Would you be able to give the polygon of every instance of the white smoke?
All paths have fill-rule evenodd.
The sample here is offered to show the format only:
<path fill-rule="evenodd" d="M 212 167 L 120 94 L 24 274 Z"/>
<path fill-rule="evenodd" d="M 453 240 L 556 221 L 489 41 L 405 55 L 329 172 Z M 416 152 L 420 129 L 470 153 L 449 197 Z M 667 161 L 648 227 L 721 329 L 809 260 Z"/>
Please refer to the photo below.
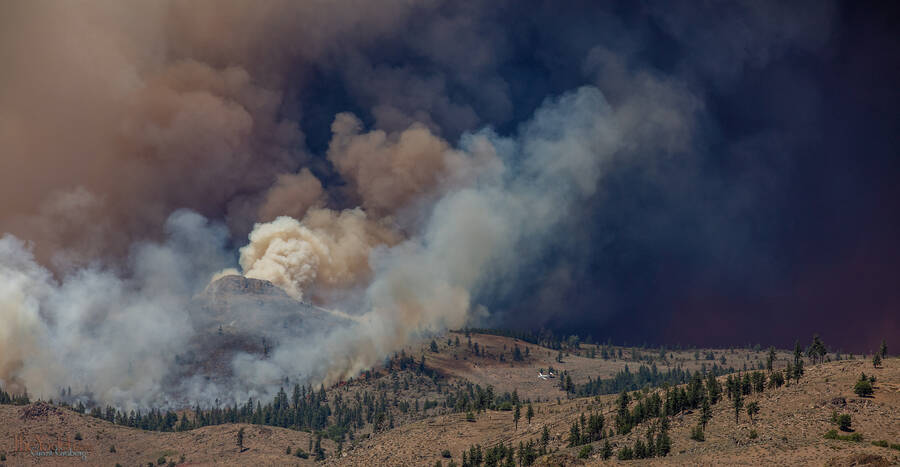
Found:
<path fill-rule="evenodd" d="M 546 102 L 514 136 L 502 137 L 488 129 L 463 136 L 457 149 L 441 146 L 440 153 L 451 154 L 455 164 L 441 164 L 433 186 L 409 202 L 417 213 L 401 227 L 394 217 L 371 218 L 362 208 L 350 210 L 309 209 L 301 220 L 283 217 L 256 226 L 239 255 L 244 276 L 270 280 L 295 298 L 312 298 L 326 308 L 337 308 L 354 319 L 327 321 L 304 320 L 278 327 L 279 315 L 261 303 L 248 318 L 273 336 L 274 347 L 269 353 L 237 352 L 227 379 L 206 380 L 200 376 L 175 379 L 174 363 L 192 341 L 203 340 L 209 332 L 190 318 L 191 301 L 215 272 L 234 265 L 225 247 L 227 231 L 192 212 L 178 211 L 166 223 L 167 240 L 163 244 L 146 243 L 133 246 L 127 274 L 96 268 L 83 269 L 58 280 L 33 260 L 27 245 L 9 235 L 0 240 L 0 314 L 3 321 L 0 362 L 5 385 L 18 385 L 47 398 L 64 386 L 90 395 L 95 400 L 123 405 L 179 405 L 187 401 L 236 400 L 268 394 L 285 381 L 331 382 L 358 374 L 416 339 L 467 324 L 482 307 L 474 300 L 483 291 L 514 278 L 520 264 L 567 240 L 563 228 L 574 208 L 596 194 L 607 164 L 661 149 L 657 141 L 684 141 L 667 132 L 687 132 L 692 110 L 666 109 L 668 117 L 683 119 L 686 124 L 661 126 L 649 141 L 647 125 L 634 125 L 635 104 L 624 114 L 611 107 L 597 88 L 585 87 Z"/>

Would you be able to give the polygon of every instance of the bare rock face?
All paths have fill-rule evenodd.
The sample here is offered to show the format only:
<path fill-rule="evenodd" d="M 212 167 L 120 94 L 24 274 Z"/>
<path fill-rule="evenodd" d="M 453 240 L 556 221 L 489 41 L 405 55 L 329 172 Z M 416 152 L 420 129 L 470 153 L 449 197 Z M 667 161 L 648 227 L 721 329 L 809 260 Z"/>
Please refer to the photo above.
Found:
<path fill-rule="evenodd" d="M 241 295 L 258 295 L 285 298 L 289 298 L 285 292 L 267 280 L 254 279 L 236 275 L 225 276 L 210 284 L 204 292 L 205 295 L 214 297 L 218 296 Z"/>
<path fill-rule="evenodd" d="M 219 334 L 278 334 L 277 329 L 290 329 L 296 335 L 338 322 L 339 318 L 309 303 L 298 301 L 288 295 L 281 289 L 268 281 L 233 275 L 223 277 L 210 284 L 203 293 L 195 298 L 196 305 L 192 314 L 199 329 L 212 330 Z"/>
<path fill-rule="evenodd" d="M 30 420 L 42 418 L 45 418 L 50 415 L 54 415 L 61 416 L 62 414 L 60 409 L 42 401 L 38 401 L 27 406 L 21 410 L 20 420 Z"/>
<path fill-rule="evenodd" d="M 346 323 L 344 319 L 311 304 L 295 300 L 269 281 L 248 278 L 241 276 L 233 275 L 223 277 L 210 284 L 203 292 L 194 297 L 189 312 L 197 337 L 186 350 L 175 358 L 179 368 L 177 376 L 200 374 L 213 379 L 228 378 L 231 373 L 231 362 L 238 353 L 248 353 L 264 359 L 285 339 L 301 339 Z"/>

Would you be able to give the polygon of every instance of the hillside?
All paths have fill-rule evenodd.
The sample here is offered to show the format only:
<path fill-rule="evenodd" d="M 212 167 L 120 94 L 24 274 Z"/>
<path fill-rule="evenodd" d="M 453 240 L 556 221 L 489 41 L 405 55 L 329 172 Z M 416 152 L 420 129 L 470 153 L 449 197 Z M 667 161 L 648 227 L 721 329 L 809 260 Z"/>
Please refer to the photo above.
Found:
<path fill-rule="evenodd" d="M 712 419 L 706 431 L 706 442 L 689 440 L 691 428 L 697 424 L 698 412 L 674 417 L 671 423 L 672 452 L 668 457 L 634 462 L 658 464 L 819 465 L 833 461 L 835 465 L 852 465 L 851 457 L 870 454 L 885 459 L 889 466 L 900 463 L 900 451 L 874 446 L 869 441 L 884 439 L 891 443 L 900 443 L 900 359 L 891 358 L 879 369 L 873 370 L 870 362 L 861 360 L 831 362 L 808 367 L 806 375 L 796 384 L 748 396 L 747 402 L 757 401 L 761 410 L 753 423 L 742 412 L 740 422 L 735 425 L 734 414 L 727 400 L 714 406 Z M 614 458 L 604 462 L 597 454 L 587 460 L 576 460 L 577 448 L 565 448 L 570 425 L 580 414 L 602 409 L 608 423 L 616 416 L 611 407 L 616 396 L 604 396 L 535 404 L 536 416 L 529 424 L 522 419 L 516 432 L 511 412 L 489 412 L 479 416 L 475 422 L 466 422 L 461 414 L 437 417 L 374 436 L 334 465 L 375 465 L 385 458 L 395 465 L 433 465 L 440 457 L 440 450 L 449 449 L 459 464 L 459 453 L 476 443 L 486 447 L 500 442 L 516 446 L 519 442 L 539 438 L 544 425 L 550 428 L 552 449 L 560 448 L 558 453 L 538 461 L 535 465 L 579 464 L 596 465 L 620 463 Z M 864 437 L 860 443 L 824 439 L 822 434 L 834 427 L 829 420 L 833 410 L 852 415 L 853 429 Z M 862 371 L 877 377 L 875 397 L 862 399 L 852 393 L 853 384 Z M 612 436 L 611 441 L 614 448 L 631 443 L 646 432 L 646 427 L 639 427 L 628 436 Z M 759 435 L 756 439 L 749 438 L 752 429 Z"/>
<path fill-rule="evenodd" d="M 554 350 L 502 336 L 471 334 L 472 346 L 464 334 L 451 333 L 436 340 L 436 353 L 427 342 L 394 358 L 389 365 L 327 390 L 329 401 L 351 401 L 360 394 L 385 394 L 390 422 L 377 427 L 370 424 L 344 440 L 340 455 L 337 444 L 326 437 L 321 439 L 326 465 L 427 465 L 461 463 L 461 453 L 476 444 L 486 448 L 501 443 L 515 447 L 540 438 L 547 427 L 549 455 L 538 457 L 534 465 L 597 465 L 621 463 L 675 464 L 852 465 L 867 455 L 888 465 L 900 463 L 900 451 L 870 444 L 877 439 L 900 444 L 900 358 L 887 358 L 881 368 L 873 369 L 870 359 L 842 360 L 807 366 L 800 382 L 745 396 L 745 403 L 757 402 L 760 410 L 753 423 L 743 411 L 737 424 L 727 398 L 714 405 L 703 443 L 690 439 L 691 429 L 698 424 L 699 410 L 689 410 L 670 418 L 671 451 L 667 457 L 633 461 L 603 460 L 599 453 L 602 441 L 593 442 L 593 453 L 588 459 L 577 459 L 581 447 L 568 447 L 571 424 L 583 414 L 603 413 L 607 428 L 614 426 L 617 394 L 575 398 L 558 387 L 559 379 L 539 380 L 537 370 L 552 367 L 571 376 L 579 384 L 598 377 L 608 378 L 628 365 L 633 372 L 642 364 L 696 370 L 711 363 L 706 354 L 755 369 L 767 353 L 750 350 L 652 350 L 584 345 L 566 350 Z M 6 451 L 5 465 L 56 464 L 60 458 L 37 459 L 27 452 L 13 453 L 16 438 L 55 444 L 57 437 L 74 441 L 76 450 L 88 446 L 87 465 L 146 465 L 163 457 L 168 462 L 190 465 L 314 465 L 315 459 L 294 456 L 298 448 L 311 453 L 315 437 L 312 433 L 276 427 L 236 423 L 204 427 L 182 432 L 155 432 L 126 427 L 40 402 L 25 406 L 0 405 L 0 451 Z M 516 430 L 512 411 L 495 410 L 475 411 L 468 422 L 466 411 L 458 412 L 443 403 L 471 386 L 492 387 L 496 397 L 514 389 L 522 401 L 532 400 L 535 418 L 527 422 L 524 409 Z M 823 433 L 835 427 L 830 420 L 833 411 L 852 415 L 852 428 L 864 438 L 862 442 L 824 439 Z M 643 437 L 651 423 L 644 421 L 627 434 L 615 434 L 608 438 L 614 451 Z M 851 391 L 861 371 L 876 376 L 874 397 L 862 399 Z M 238 451 L 236 440 L 239 429 L 245 428 L 244 451 Z M 779 351 L 776 368 L 783 367 L 789 353 Z M 517 345 L 523 353 L 522 362 L 510 358 Z M 600 349 L 616 356 L 605 359 L 597 356 Z M 452 460 L 440 455 L 448 449 Z M 424 356 L 424 373 L 418 370 Z"/>

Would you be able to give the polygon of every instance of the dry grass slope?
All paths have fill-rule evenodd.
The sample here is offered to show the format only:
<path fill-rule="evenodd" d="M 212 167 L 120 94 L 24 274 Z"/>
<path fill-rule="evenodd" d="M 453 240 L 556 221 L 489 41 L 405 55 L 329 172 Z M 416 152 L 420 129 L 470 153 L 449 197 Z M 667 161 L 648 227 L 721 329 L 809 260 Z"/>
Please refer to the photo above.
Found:
<path fill-rule="evenodd" d="M 324 465 L 376 466 L 380 465 L 433 466 L 438 459 L 448 464 L 440 453 L 447 448 L 458 465 L 463 450 L 476 443 L 486 447 L 500 442 L 517 446 L 519 442 L 539 438 L 545 425 L 550 431 L 552 454 L 539 459 L 536 465 L 600 465 L 622 463 L 696 465 L 900 465 L 900 451 L 872 445 L 871 441 L 884 439 L 890 443 L 900 443 L 900 358 L 888 358 L 878 370 L 867 360 L 846 360 L 807 366 L 806 376 L 797 384 L 747 396 L 746 402 L 757 401 L 761 410 L 752 423 L 744 412 L 738 424 L 727 400 L 716 405 L 703 443 L 689 439 L 691 428 L 697 424 L 698 413 L 689 413 L 671 419 L 672 452 L 668 457 L 639 461 L 602 460 L 596 453 L 589 459 L 577 459 L 577 448 L 566 447 L 570 424 L 583 412 L 602 410 L 610 427 L 616 395 L 567 399 L 554 382 L 537 379 L 537 369 L 552 366 L 568 370 L 579 383 L 589 377 L 610 376 L 627 364 L 636 370 L 638 362 L 567 355 L 562 364 L 556 362 L 556 351 L 496 336 L 473 335 L 472 340 L 488 350 L 488 357 L 476 357 L 467 351 L 466 339 L 460 335 L 461 346 L 448 348 L 444 337 L 436 354 L 425 347 L 409 350 L 411 355 L 426 355 L 426 363 L 451 379 L 465 379 L 483 386 L 494 385 L 498 394 L 516 388 L 523 399 L 546 401 L 534 404 L 536 414 L 530 424 L 523 418 L 515 430 L 512 412 L 487 411 L 472 422 L 465 420 L 465 414 L 449 414 L 434 409 L 426 415 L 406 419 L 394 429 L 359 437 L 352 443 L 346 443 L 342 457 L 334 456 L 336 445 L 328 440 L 321 441 L 329 455 Z M 286 454 L 286 448 L 309 450 L 311 434 L 279 428 L 237 424 L 207 427 L 180 433 L 149 432 L 120 426 L 41 403 L 24 407 L 0 405 L 0 452 L 6 451 L 5 465 L 155 465 L 158 459 L 185 465 L 313 465 L 316 461 Z M 77 432 L 83 438 L 77 446 L 89 446 L 87 459 L 36 458 L 25 452 L 12 453 L 15 437 L 21 437 L 33 443 L 36 436 L 46 443 L 55 443 L 57 437 L 72 439 Z M 852 426 L 865 439 L 860 443 L 823 439 L 823 434 L 834 426 L 829 419 L 834 410 L 852 415 Z M 877 376 L 875 397 L 862 399 L 851 392 L 854 383 L 862 371 Z M 716 351 L 738 365 L 754 368 L 766 352 Z M 666 362 L 695 370 L 704 362 L 695 360 L 693 351 L 667 352 Z M 514 346 L 529 347 L 530 360 L 522 362 L 498 361 L 496 354 Z M 616 449 L 645 435 L 646 422 L 628 435 L 610 438 Z M 239 452 L 236 441 L 238 429 L 245 428 L 244 450 Z M 364 382 L 355 383 L 335 390 L 348 391 L 360 390 Z M 657 360 L 660 370 L 668 366 Z"/>

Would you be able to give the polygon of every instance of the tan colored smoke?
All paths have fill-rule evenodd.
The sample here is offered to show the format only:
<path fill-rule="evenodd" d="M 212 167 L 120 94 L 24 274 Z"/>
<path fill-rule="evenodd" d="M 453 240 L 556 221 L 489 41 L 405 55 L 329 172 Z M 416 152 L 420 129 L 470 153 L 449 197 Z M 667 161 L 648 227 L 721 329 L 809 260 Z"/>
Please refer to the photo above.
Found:
<path fill-rule="evenodd" d="M 96 0 L 63 2 L 38 0 L 0 3 L 0 174 L 0 226 L 20 237 L 34 241 L 37 257 L 44 262 L 62 249 L 84 252 L 83 262 L 99 259 L 89 255 L 102 250 L 109 257 L 120 256 L 135 239 L 157 236 L 164 220 L 174 209 L 188 207 L 209 216 L 226 217 L 243 236 L 255 220 L 261 196 L 276 180 L 277 173 L 292 173 L 304 162 L 303 137 L 295 122 L 285 119 L 280 113 L 287 70 L 297 75 L 291 82 L 301 87 L 304 68 L 331 53 L 382 33 L 404 18 L 409 5 L 401 1 L 372 3 L 354 0 L 322 2 L 276 0 L 262 3 L 234 0 L 181 2 Z M 61 236 L 54 225 L 55 200 L 80 190 L 91 195 L 91 208 L 71 215 L 72 228 Z M 282 206 L 278 194 L 261 210 L 268 216 Z M 115 225 L 114 229 L 92 227 L 104 224 Z"/>
<path fill-rule="evenodd" d="M 400 133 L 390 134 L 378 129 L 362 134 L 362 122 L 356 117 L 346 112 L 337 115 L 332 126 L 333 135 L 328 152 L 328 157 L 338 171 L 351 185 L 362 206 L 368 211 L 380 214 L 390 213 L 425 195 L 436 193 L 451 183 L 455 183 L 457 174 L 463 166 L 471 164 L 465 154 L 451 149 L 445 141 L 435 135 L 424 125 L 415 123 Z"/>
<path fill-rule="evenodd" d="M 259 210 L 258 221 L 263 222 L 269 222 L 280 216 L 286 216 L 298 219 L 303 218 L 309 208 L 323 204 L 324 192 L 322 184 L 308 169 L 304 168 L 297 174 L 285 174 L 279 175 L 276 184 L 267 191 L 265 200 Z"/>
<path fill-rule="evenodd" d="M 368 260 L 371 249 L 378 245 L 392 245 L 398 242 L 397 234 L 376 222 L 371 221 L 361 209 L 355 209 L 338 212 L 325 209 L 313 209 L 308 212 L 302 222 L 289 217 L 279 217 L 273 222 L 256 225 L 249 238 L 249 244 L 241 249 L 240 264 L 246 277 L 268 280 L 282 288 L 290 295 L 298 299 L 304 298 L 307 290 L 314 287 L 335 288 L 345 288 L 361 284 L 371 273 Z"/>

